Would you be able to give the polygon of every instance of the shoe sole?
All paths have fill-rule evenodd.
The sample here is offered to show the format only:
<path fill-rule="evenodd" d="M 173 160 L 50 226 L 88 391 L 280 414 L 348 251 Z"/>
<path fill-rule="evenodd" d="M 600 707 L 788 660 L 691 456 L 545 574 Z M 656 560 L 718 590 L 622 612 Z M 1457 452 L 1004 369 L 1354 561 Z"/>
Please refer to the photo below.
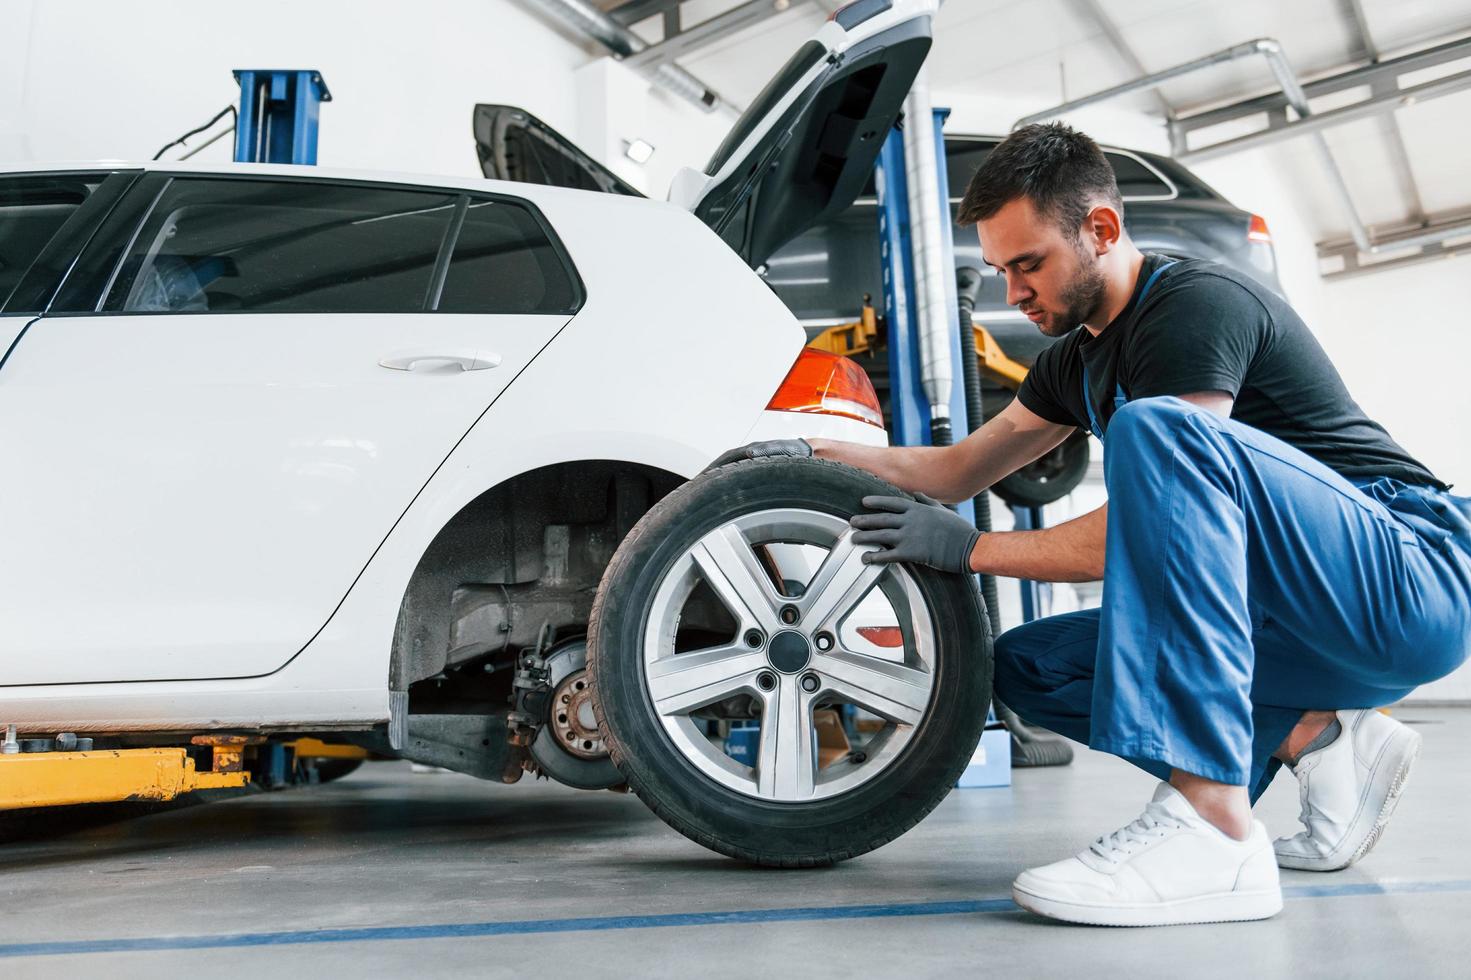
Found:
<path fill-rule="evenodd" d="M 1277 860 L 1279 867 L 1295 870 L 1330 872 L 1344 869 L 1359 861 L 1377 845 L 1395 810 L 1421 748 L 1423 738 L 1417 733 L 1407 728 L 1393 735 L 1385 752 L 1395 751 L 1397 742 L 1402 759 L 1394 770 L 1386 795 L 1370 828 L 1346 859 L 1342 857 L 1343 845 L 1324 857 L 1318 858 L 1278 853 Z"/>
<path fill-rule="evenodd" d="M 1282 910 L 1283 902 L 1280 888 L 1266 891 L 1220 893 L 1169 902 L 1122 906 L 1100 906 L 1054 900 L 1027 891 L 1014 885 L 1012 895 L 1015 902 L 1024 909 L 1047 918 L 1079 924 L 1118 927 L 1138 927 L 1248 921 L 1270 918 Z"/>

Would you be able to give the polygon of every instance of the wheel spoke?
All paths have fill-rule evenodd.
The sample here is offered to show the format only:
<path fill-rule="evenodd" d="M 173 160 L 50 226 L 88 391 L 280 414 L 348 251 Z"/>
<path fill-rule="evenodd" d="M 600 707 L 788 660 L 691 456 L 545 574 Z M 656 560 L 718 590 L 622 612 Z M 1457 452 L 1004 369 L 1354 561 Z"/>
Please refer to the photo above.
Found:
<path fill-rule="evenodd" d="M 816 778 L 816 762 L 811 714 L 811 697 L 803 692 L 795 676 L 783 676 L 776 691 L 767 697 L 763 711 L 757 768 L 758 790 L 763 796 L 784 801 L 801 801 L 812 797 Z"/>
<path fill-rule="evenodd" d="M 656 710 L 661 715 L 685 714 L 753 686 L 755 674 L 768 666 L 764 652 L 737 645 L 729 645 L 665 657 L 647 664 L 647 675 L 650 694 Z"/>
<path fill-rule="evenodd" d="M 849 529 L 840 536 L 821 565 L 814 574 L 802 599 L 802 620 L 808 630 L 815 630 L 833 624 L 853 609 L 873 587 L 887 569 L 882 565 L 864 565 L 861 555 L 878 549 L 871 546 L 853 545 L 852 533 Z"/>
<path fill-rule="evenodd" d="M 753 550 L 737 526 L 728 524 L 706 534 L 691 552 L 691 556 L 712 588 L 735 616 L 741 621 L 742 629 L 749 625 L 756 625 L 770 635 L 779 629 L 775 608 L 775 591 L 766 581 L 766 574 L 758 564 Z"/>
<path fill-rule="evenodd" d="M 822 677 L 824 688 L 867 710 L 899 724 L 916 725 L 921 720 L 929 701 L 933 680 L 932 674 L 902 664 L 844 651 L 814 655 L 811 667 Z"/>

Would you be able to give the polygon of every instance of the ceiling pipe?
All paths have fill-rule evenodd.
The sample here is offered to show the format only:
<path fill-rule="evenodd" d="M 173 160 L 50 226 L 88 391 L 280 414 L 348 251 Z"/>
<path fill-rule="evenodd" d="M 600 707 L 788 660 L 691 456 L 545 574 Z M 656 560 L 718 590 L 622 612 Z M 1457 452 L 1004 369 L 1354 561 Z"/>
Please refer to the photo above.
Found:
<path fill-rule="evenodd" d="M 1300 124 L 1313 115 L 1306 95 L 1290 66 L 1279 42 L 1270 38 L 1258 38 L 1170 68 L 1022 117 L 1013 125 L 1013 129 L 1059 116 L 1071 111 L 1134 92 L 1154 88 L 1172 79 L 1217 65 L 1257 55 L 1264 57 L 1288 103 L 1298 115 Z M 1313 143 L 1315 152 L 1328 175 L 1330 188 L 1344 212 L 1355 247 L 1369 255 L 1391 254 L 1420 248 L 1471 233 L 1471 223 L 1427 230 L 1423 233 L 1373 240 L 1358 214 L 1349 190 L 1320 128 L 1313 128 L 1304 133 Z M 1180 154 L 1182 158 L 1201 158 L 1210 147 L 1202 151 Z M 1427 83 L 1426 88 L 1439 84 L 1449 89 L 1446 79 L 1438 83 Z M 1347 114 L 1354 106 L 1324 116 L 1332 115 Z M 1232 143 L 1245 142 L 1253 137 L 1242 137 Z"/>
<path fill-rule="evenodd" d="M 650 47 L 643 39 L 586 0 L 521 0 L 525 4 L 551 17 L 585 37 L 599 43 L 619 59 L 630 57 Z M 734 109 L 712 89 L 687 71 L 672 63 L 643 66 L 639 70 L 659 86 L 710 113 L 724 107 Z"/>

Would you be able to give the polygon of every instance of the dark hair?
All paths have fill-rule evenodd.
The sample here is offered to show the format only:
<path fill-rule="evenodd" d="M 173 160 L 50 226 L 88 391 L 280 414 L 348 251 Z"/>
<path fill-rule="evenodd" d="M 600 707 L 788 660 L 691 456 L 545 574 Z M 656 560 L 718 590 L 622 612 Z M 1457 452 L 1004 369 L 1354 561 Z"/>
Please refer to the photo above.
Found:
<path fill-rule="evenodd" d="M 970 181 L 959 209 L 958 223 L 969 225 L 988 218 L 1019 197 L 1027 197 L 1041 214 L 1055 221 L 1066 233 L 1076 234 L 1090 210 L 1102 202 L 1122 213 L 1123 206 L 1114 171 L 1099 146 L 1086 135 L 1060 123 L 1031 124 L 1013 132 L 992 150 Z"/>

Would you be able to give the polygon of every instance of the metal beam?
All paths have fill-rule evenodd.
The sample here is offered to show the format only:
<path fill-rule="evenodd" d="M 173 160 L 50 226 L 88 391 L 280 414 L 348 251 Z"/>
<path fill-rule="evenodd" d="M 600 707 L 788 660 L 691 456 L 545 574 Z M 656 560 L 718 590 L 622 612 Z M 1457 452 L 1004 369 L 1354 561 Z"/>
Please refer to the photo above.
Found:
<path fill-rule="evenodd" d="M 1079 17 L 1092 21 L 1127 68 L 1139 76 L 1147 75 L 1148 71 L 1113 22 L 1098 0 L 1068 0 Z M 1167 122 L 1173 124 L 1176 112 L 1172 106 L 1156 88 L 1152 94 L 1161 109 Z"/>
<path fill-rule="evenodd" d="M 586 0 L 520 0 L 523 4 L 539 10 L 585 38 L 595 41 L 616 56 L 626 58 L 650 47 L 641 37 Z M 709 113 L 724 107 L 739 110 L 723 101 L 715 91 L 678 65 L 661 64 L 644 68 L 643 73 L 665 89 L 693 103 Z"/>
<path fill-rule="evenodd" d="M 1471 36 L 1388 60 L 1347 70 L 1303 85 L 1303 91 L 1309 100 L 1360 87 L 1373 88 L 1376 82 L 1389 82 L 1397 86 L 1398 76 L 1471 57 Z M 1272 93 L 1180 117 L 1179 125 L 1187 133 L 1243 118 L 1282 111 L 1289 102 L 1282 92 Z"/>
<path fill-rule="evenodd" d="M 1408 212 L 1417 225 L 1425 222 L 1423 202 L 1416 183 L 1401 129 L 1396 116 L 1390 112 L 1378 117 L 1377 123 L 1402 196 L 1406 203 Z M 1361 0 L 1340 0 L 1341 6 L 1366 60 L 1372 65 L 1380 62 L 1381 54 L 1373 38 Z M 1397 82 L 1387 78 L 1378 78 L 1373 84 L 1372 91 L 1373 95 L 1383 95 L 1398 88 Z"/>
<path fill-rule="evenodd" d="M 1290 121 L 1274 119 L 1265 129 L 1236 138 L 1189 150 L 1178 155 L 1180 160 L 1196 162 L 1323 130 L 1394 110 L 1398 107 L 1451 94 L 1471 87 L 1471 69 L 1416 86 L 1384 92 L 1357 103 Z"/>
<path fill-rule="evenodd" d="M 608 11 L 609 16 L 626 28 L 651 17 L 661 15 L 678 7 L 682 0 L 624 0 L 624 2 Z"/>
<path fill-rule="evenodd" d="M 1198 161 L 1246 150 L 1287 138 L 1307 136 L 1329 179 L 1328 185 L 1343 210 L 1355 246 L 1360 253 L 1372 255 L 1421 249 L 1471 232 L 1471 225 L 1459 224 L 1374 240 L 1359 216 L 1346 183 L 1323 135 L 1324 129 L 1392 110 L 1395 106 L 1444 95 L 1471 86 L 1471 70 L 1403 89 L 1383 90 L 1361 102 L 1317 115 L 1312 111 L 1307 93 L 1298 81 L 1278 42 L 1269 38 L 1259 38 L 1026 116 L 1016 122 L 1013 128 L 1050 118 L 1129 93 L 1153 88 L 1170 79 L 1254 55 L 1263 55 L 1281 90 L 1280 99 L 1297 114 L 1296 120 L 1289 121 L 1284 110 L 1269 111 L 1267 129 L 1180 153 L 1177 148 L 1184 140 L 1182 128 L 1173 132 L 1179 160 Z"/>
<path fill-rule="evenodd" d="M 1263 38 L 1243 43 L 1157 72 L 1145 74 L 1130 81 L 1077 98 L 1022 117 L 1013 124 L 1013 129 L 1060 116 L 1084 107 L 1111 100 L 1133 92 L 1151 90 L 1170 80 L 1221 64 L 1264 53 L 1267 45 L 1276 45 L 1275 41 Z"/>
<path fill-rule="evenodd" d="M 1345 267 L 1340 271 L 1322 273 L 1326 279 L 1402 267 L 1424 259 L 1464 253 L 1471 249 L 1471 209 L 1433 215 L 1424 224 L 1412 224 L 1375 236 L 1374 248 L 1366 252 L 1350 239 L 1332 240 L 1318 244 L 1319 260 L 1341 259 Z M 1393 259 L 1365 262 L 1363 258 L 1386 254 L 1397 256 Z"/>
<path fill-rule="evenodd" d="M 624 58 L 624 63 L 638 69 L 651 69 L 668 64 L 700 48 L 724 38 L 774 14 L 786 11 L 794 5 L 793 0 L 747 0 L 737 6 L 666 38 L 662 41 Z"/>
<path fill-rule="evenodd" d="M 1288 62 L 1279 42 L 1270 38 L 1258 38 L 1253 40 L 1123 83 L 1024 117 L 1016 122 L 1013 128 L 1062 115 L 1080 108 L 1113 99 L 1132 92 L 1154 89 L 1166 81 L 1223 64 L 1254 56 L 1264 57 L 1285 98 L 1303 121 L 1312 115 L 1306 96 Z M 1367 232 L 1358 215 L 1345 182 L 1321 132 L 1313 130 L 1310 135 L 1316 154 L 1330 179 L 1329 184 L 1345 213 L 1355 240 L 1366 250 L 1370 249 Z M 1177 143 L 1183 139 L 1176 131 L 1171 134 Z"/>

